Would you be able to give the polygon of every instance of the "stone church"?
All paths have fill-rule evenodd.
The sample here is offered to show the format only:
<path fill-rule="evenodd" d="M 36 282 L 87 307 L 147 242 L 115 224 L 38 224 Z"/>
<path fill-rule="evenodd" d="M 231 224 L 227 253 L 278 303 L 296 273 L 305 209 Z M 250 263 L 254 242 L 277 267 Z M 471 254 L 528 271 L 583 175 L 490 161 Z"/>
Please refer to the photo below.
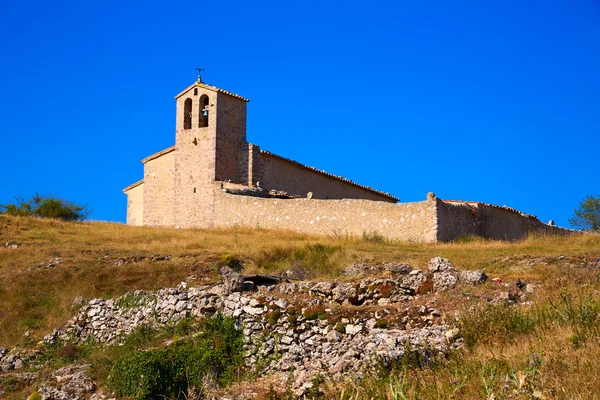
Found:
<path fill-rule="evenodd" d="M 246 226 L 279 229 L 288 229 L 315 234 L 360 236 L 366 233 L 375 233 L 391 238 L 424 242 L 449 241 L 464 234 L 501 239 L 518 239 L 531 231 L 556 229 L 542 223 L 533 216 L 512 209 L 477 202 L 443 201 L 430 194 L 424 202 L 398 203 L 399 199 L 391 195 L 260 149 L 246 140 L 246 105 L 248 100 L 241 96 L 205 83 L 200 78 L 176 96 L 176 122 L 175 145 L 144 158 L 144 178 L 122 190 L 127 196 L 127 224 L 189 228 Z"/>
<path fill-rule="evenodd" d="M 273 190 L 287 193 L 291 196 L 304 197 L 310 196 L 315 199 L 363 199 L 396 203 L 398 199 L 390 195 L 260 149 L 246 140 L 246 104 L 249 100 L 236 94 L 206 84 L 200 79 L 176 96 L 176 130 L 175 145 L 142 159 L 144 166 L 144 178 L 123 190 L 128 196 L 127 223 L 133 225 L 197 226 L 210 225 L 210 208 L 205 206 L 211 201 L 205 195 L 212 190 L 215 182 L 222 182 L 262 188 L 267 193 Z"/>

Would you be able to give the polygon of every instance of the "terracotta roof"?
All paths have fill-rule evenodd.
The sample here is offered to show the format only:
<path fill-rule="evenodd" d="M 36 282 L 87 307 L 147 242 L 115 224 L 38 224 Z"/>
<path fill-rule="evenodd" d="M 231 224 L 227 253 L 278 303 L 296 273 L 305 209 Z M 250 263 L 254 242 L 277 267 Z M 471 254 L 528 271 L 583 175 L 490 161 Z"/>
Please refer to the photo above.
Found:
<path fill-rule="evenodd" d="M 144 183 L 144 182 L 143 178 L 142 180 L 136 182 L 128 186 L 122 190 L 124 193 Z"/>
<path fill-rule="evenodd" d="M 301 168 L 307 169 L 317 173 L 321 174 L 330 178 L 335 179 L 354 186 L 360 188 L 367 190 L 386 197 L 397 202 L 399 198 L 393 196 L 388 193 L 376 190 L 368 186 L 361 185 L 341 176 L 334 175 L 323 170 L 320 170 L 314 167 L 308 166 L 287 158 L 277 155 L 265 150 L 259 150 L 263 154 L 285 161 L 295 165 Z"/>
<path fill-rule="evenodd" d="M 472 206 L 477 205 L 481 205 L 493 208 L 500 209 L 515 213 L 525 217 L 533 219 L 537 219 L 536 215 L 531 215 L 520 211 L 510 207 L 504 206 L 500 206 L 482 202 L 473 201 L 451 200 L 441 200 L 447 203 L 452 203 L 467 204 Z"/>
<path fill-rule="evenodd" d="M 191 89 L 195 87 L 205 88 L 206 89 L 225 94 L 242 100 L 246 102 L 249 102 L 249 100 L 241 96 L 228 91 L 223 89 L 218 88 L 214 86 L 206 84 L 202 82 L 195 82 L 195 83 L 191 85 L 175 96 L 175 98 L 178 98 L 187 92 Z"/>
<path fill-rule="evenodd" d="M 153 154 L 140 161 L 145 164 L 147 162 L 166 154 L 171 152 L 175 150 L 175 146 L 172 146 L 168 148 Z"/>

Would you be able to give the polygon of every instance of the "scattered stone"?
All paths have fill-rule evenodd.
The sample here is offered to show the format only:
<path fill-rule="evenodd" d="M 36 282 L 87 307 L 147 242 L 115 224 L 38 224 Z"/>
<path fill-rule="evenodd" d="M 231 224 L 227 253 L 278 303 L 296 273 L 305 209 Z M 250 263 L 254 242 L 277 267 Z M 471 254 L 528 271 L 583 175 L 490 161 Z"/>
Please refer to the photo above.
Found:
<path fill-rule="evenodd" d="M 352 304 L 358 304 L 358 295 L 356 286 L 352 283 L 348 282 L 344 282 L 340 283 L 332 290 L 333 300 L 339 303 L 344 303 L 342 302 L 347 301 Z"/>
<path fill-rule="evenodd" d="M 333 292 L 333 289 L 335 285 L 333 282 L 319 282 L 315 284 L 310 288 L 310 292 L 314 293 L 315 294 L 319 294 L 325 296 L 331 296 Z"/>
<path fill-rule="evenodd" d="M 436 257 L 431 259 L 428 263 L 428 271 L 433 272 L 456 271 L 455 267 L 450 263 L 448 259 L 440 258 L 442 257 Z"/>
<path fill-rule="evenodd" d="M 423 286 L 427 281 L 427 275 L 423 273 L 423 271 L 417 269 L 411 271 L 408 276 L 404 277 L 401 284 L 401 288 L 408 289 L 414 293 L 418 292 Z"/>
<path fill-rule="evenodd" d="M 22 349 L 15 348 L 9 351 L 9 349 L 7 348 L 0 347 L 0 371 L 6 372 L 11 371 L 22 368 L 24 363 L 20 353 L 21 353 Z"/>
<path fill-rule="evenodd" d="M 81 365 L 70 365 L 59 369 L 53 372 L 51 378 L 42 384 L 38 390 L 38 393 L 42 400 L 84 400 L 88 394 L 95 390 L 95 385 L 92 379 L 88 375 L 90 364 L 85 364 Z"/>
<path fill-rule="evenodd" d="M 485 282 L 487 279 L 487 275 L 481 270 L 475 270 L 473 271 L 460 271 L 458 277 L 460 282 L 462 282 L 473 285 L 479 284 Z"/>
<path fill-rule="evenodd" d="M 168 255 L 166 256 L 155 256 L 150 259 L 154 262 L 163 261 L 168 261 L 172 259 L 172 256 Z"/>
<path fill-rule="evenodd" d="M 63 263 L 63 261 L 61 257 L 55 257 L 51 259 L 50 259 L 46 265 L 47 268 L 53 268 Z"/>
<path fill-rule="evenodd" d="M 458 279 L 455 274 L 445 271 L 443 272 L 438 272 L 434 273 L 433 278 L 433 289 L 436 291 L 446 291 L 451 289 L 455 287 L 458 283 Z"/>
<path fill-rule="evenodd" d="M 230 267 L 225 266 L 220 270 L 223 281 L 223 286 L 224 292 L 228 294 L 236 292 L 240 292 L 244 290 L 244 278 L 241 274 Z"/>
<path fill-rule="evenodd" d="M 343 275 L 348 276 L 360 276 L 371 275 L 376 273 L 380 270 L 377 266 L 368 264 L 364 264 L 354 264 L 348 267 L 343 271 Z"/>
<path fill-rule="evenodd" d="M 407 264 L 402 264 L 384 263 L 383 265 L 384 269 L 395 274 L 401 275 L 405 275 L 410 273 L 410 272 L 414 270 L 414 269 L 411 265 Z"/>

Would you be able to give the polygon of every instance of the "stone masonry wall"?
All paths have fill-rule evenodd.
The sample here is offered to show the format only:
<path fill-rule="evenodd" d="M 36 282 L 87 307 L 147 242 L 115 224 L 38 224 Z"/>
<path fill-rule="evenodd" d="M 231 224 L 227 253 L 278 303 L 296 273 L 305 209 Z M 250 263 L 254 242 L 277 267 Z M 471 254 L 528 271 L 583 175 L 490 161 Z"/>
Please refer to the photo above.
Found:
<path fill-rule="evenodd" d="M 449 203 L 437 199 L 438 218 L 438 241 L 446 242 L 454 240 L 464 235 L 472 235 L 494 240 L 518 240 L 526 238 L 529 233 L 552 234 L 569 234 L 573 231 L 559 227 L 547 225 L 536 218 L 513 211 L 480 203 L 474 205 Z"/>
<path fill-rule="evenodd" d="M 144 195 L 143 191 L 144 189 L 144 185 L 143 183 L 131 189 L 127 192 L 127 217 L 126 221 L 127 225 L 138 226 L 143 225 Z"/>
<path fill-rule="evenodd" d="M 175 150 L 148 161 L 144 165 L 144 175 L 143 194 L 143 221 L 144 225 L 155 226 L 168 226 L 173 224 L 174 179 L 175 157 Z"/>
<path fill-rule="evenodd" d="M 270 154 L 253 152 L 252 183 L 260 182 L 260 186 L 265 188 L 285 191 L 291 194 L 306 197 L 308 192 L 312 192 L 315 199 L 365 199 L 370 200 L 392 202 L 389 198 L 371 191 L 299 166 L 292 162 Z"/>
<path fill-rule="evenodd" d="M 365 233 L 370 234 L 375 233 L 393 239 L 422 242 L 435 242 L 437 238 L 436 201 L 429 201 L 399 204 L 355 199 L 332 200 L 304 199 L 285 199 L 263 198 L 235 195 L 223 193 L 217 188 L 215 195 L 215 226 L 220 227 L 245 226 L 260 228 L 293 230 L 312 234 L 327 235 L 342 235 L 361 236 Z"/>
<path fill-rule="evenodd" d="M 174 225 L 182 227 L 213 227 L 212 198 L 215 178 L 216 158 L 216 132 L 217 116 L 215 111 L 218 107 L 216 92 L 200 87 L 196 96 L 192 88 L 177 99 L 175 174 L 174 178 L 175 190 L 174 206 Z M 202 95 L 207 95 L 209 99 L 209 110 L 208 127 L 197 127 L 200 116 L 199 102 Z M 187 98 L 192 98 L 192 129 L 184 129 L 184 103 Z"/>
<path fill-rule="evenodd" d="M 482 229 L 483 221 L 477 217 L 477 209 L 467 204 L 454 204 L 446 203 L 441 200 L 437 199 L 438 221 L 438 235 L 437 239 L 442 242 L 446 242 L 454 240 L 459 237 L 464 236 L 483 236 L 483 231 Z"/>
<path fill-rule="evenodd" d="M 219 181 L 226 181 L 230 180 L 236 183 L 247 183 L 247 174 L 248 144 L 246 140 L 246 101 L 226 95 L 227 94 L 217 93 L 218 102 L 216 136 L 216 166 L 215 179 Z"/>

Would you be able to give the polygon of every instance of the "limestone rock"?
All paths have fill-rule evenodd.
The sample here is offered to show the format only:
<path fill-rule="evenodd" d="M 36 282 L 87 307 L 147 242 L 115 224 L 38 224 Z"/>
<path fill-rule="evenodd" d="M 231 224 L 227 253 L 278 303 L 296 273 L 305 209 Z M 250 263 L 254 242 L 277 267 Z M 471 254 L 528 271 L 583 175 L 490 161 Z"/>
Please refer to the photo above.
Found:
<path fill-rule="evenodd" d="M 70 365 L 59 369 L 53 372 L 51 379 L 43 383 L 39 389 L 38 392 L 42 400 L 81 400 L 85 399 L 87 394 L 95 390 L 95 385 L 92 379 L 88 376 L 89 364 L 83 364 L 81 365 Z"/>
<path fill-rule="evenodd" d="M 63 263 L 63 261 L 61 257 L 55 257 L 51 259 L 50 259 L 47 264 L 46 267 L 49 268 L 53 268 Z"/>
<path fill-rule="evenodd" d="M 400 286 L 402 288 L 409 289 L 414 292 L 419 292 L 421 288 L 427 281 L 427 276 L 420 270 L 413 270 L 405 277 L 404 277 Z"/>
<path fill-rule="evenodd" d="M 340 283 L 332 290 L 333 300 L 339 303 L 343 303 L 345 301 L 349 301 L 352 305 L 356 303 L 358 299 L 358 295 L 356 286 L 353 283 L 345 282 Z"/>
<path fill-rule="evenodd" d="M 227 266 L 223 266 L 220 271 L 223 279 L 225 293 L 241 292 L 244 288 L 244 277 L 238 272 Z"/>
<path fill-rule="evenodd" d="M 406 264 L 384 263 L 383 268 L 384 266 L 384 269 L 395 274 L 401 275 L 405 275 L 410 273 L 414 269 L 411 265 L 407 264 Z"/>
<path fill-rule="evenodd" d="M 323 295 L 327 297 L 332 295 L 332 292 L 335 285 L 331 282 L 318 282 L 310 288 L 310 292 L 317 294 Z"/>
<path fill-rule="evenodd" d="M 454 288 L 458 283 L 458 279 L 456 275 L 450 272 L 445 271 L 443 272 L 438 272 L 434 273 L 433 278 L 433 289 L 436 291 L 445 291 Z"/>
<path fill-rule="evenodd" d="M 428 263 L 428 270 L 432 272 L 449 271 L 456 271 L 456 270 L 452 264 L 450 263 L 448 259 L 443 258 L 439 257 L 436 257 L 431 259 Z"/>
<path fill-rule="evenodd" d="M 487 275 L 481 270 L 475 270 L 471 271 L 459 271 L 459 281 L 462 282 L 473 285 L 482 283 L 487 280 Z"/>

